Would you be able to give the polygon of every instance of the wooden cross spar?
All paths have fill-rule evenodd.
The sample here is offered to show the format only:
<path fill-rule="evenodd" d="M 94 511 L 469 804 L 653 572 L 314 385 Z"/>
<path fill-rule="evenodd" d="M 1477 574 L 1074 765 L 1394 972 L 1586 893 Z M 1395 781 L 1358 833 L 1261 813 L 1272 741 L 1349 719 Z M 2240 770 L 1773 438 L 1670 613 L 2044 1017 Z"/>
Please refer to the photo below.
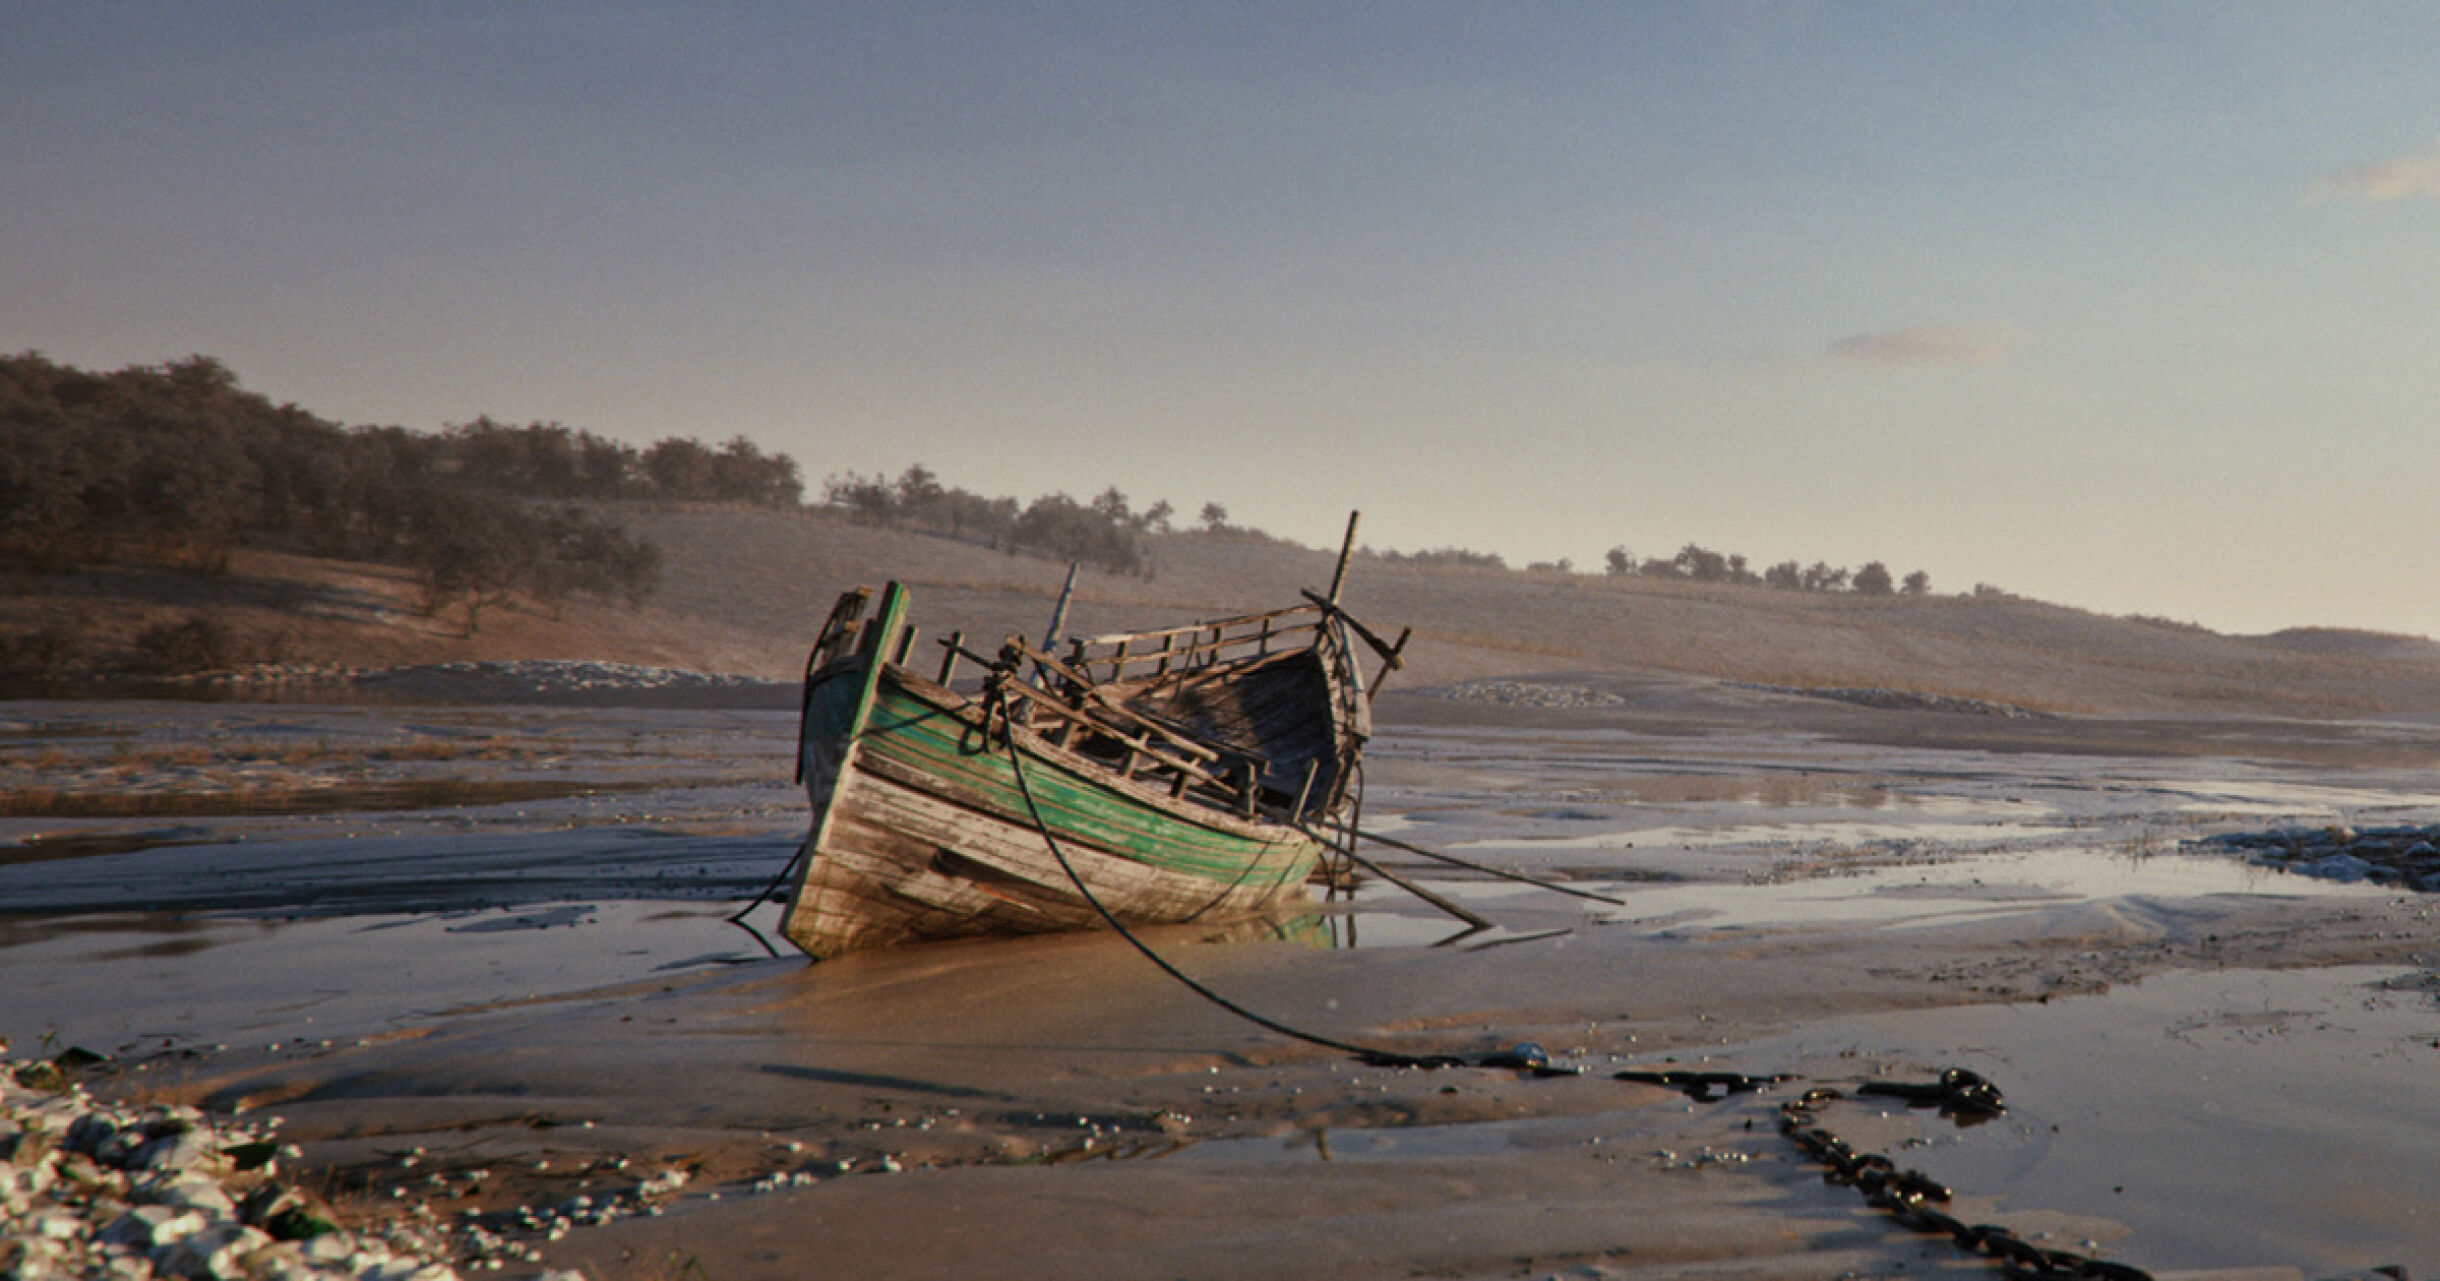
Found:
<path fill-rule="evenodd" d="M 1448 864 L 1467 868 L 1500 878 L 1527 884 L 1559 893 L 1618 906 L 1628 906 L 1626 900 L 1447 855 L 1368 830 L 1359 829 L 1354 833 L 1358 837 Z"/>

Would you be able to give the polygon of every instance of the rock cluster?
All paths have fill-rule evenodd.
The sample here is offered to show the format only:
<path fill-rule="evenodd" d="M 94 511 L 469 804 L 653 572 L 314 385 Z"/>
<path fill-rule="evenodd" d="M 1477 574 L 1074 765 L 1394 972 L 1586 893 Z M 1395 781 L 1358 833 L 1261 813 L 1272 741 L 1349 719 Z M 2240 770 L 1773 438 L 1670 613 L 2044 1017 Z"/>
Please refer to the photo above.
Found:
<path fill-rule="evenodd" d="M 2304 875 L 2344 882 L 2369 881 L 2440 893 L 2440 826 L 2398 826 L 2360 830 L 2341 825 L 2316 828 L 2285 827 L 2255 832 L 2226 833 L 2200 839 L 2189 844 L 2244 854 L 2250 862 Z"/>
<path fill-rule="evenodd" d="M 231 1124 L 187 1106 L 117 1106 L 97 1103 L 68 1077 L 88 1057 L 71 1050 L 55 1060 L 0 1061 L 0 1275 L 27 1281 L 99 1277 L 115 1281 L 180 1278 L 190 1281 L 457 1281 L 432 1235 L 408 1226 L 373 1233 L 340 1228 L 328 1207 L 279 1181 L 278 1160 L 298 1153 L 278 1142 L 271 1127 Z"/>

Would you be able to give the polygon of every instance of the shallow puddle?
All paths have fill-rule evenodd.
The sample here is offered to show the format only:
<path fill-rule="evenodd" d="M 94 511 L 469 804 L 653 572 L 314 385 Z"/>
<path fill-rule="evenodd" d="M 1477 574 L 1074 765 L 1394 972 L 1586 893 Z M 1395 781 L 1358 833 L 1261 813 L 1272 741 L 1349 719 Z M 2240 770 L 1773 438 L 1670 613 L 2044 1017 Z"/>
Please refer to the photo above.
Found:
<path fill-rule="evenodd" d="M 2210 895 L 2239 894 L 2282 898 L 2395 897 L 2395 889 L 2298 876 L 2228 858 L 2127 854 L 2079 848 L 2059 848 L 1878 867 L 1775 884 L 1685 884 L 1641 888 L 1628 893 L 1632 906 L 1605 914 L 1607 924 L 1665 925 L 1675 931 L 1842 925 L 1889 927 L 1926 926 L 2052 908 L 2068 903 L 2134 897 L 2189 899 Z"/>
<path fill-rule="evenodd" d="M 658 784 L 599 782 L 576 779 L 497 779 L 425 778 L 304 787 L 268 787 L 249 790 L 74 793 L 29 790 L 0 794 L 0 818 L 151 818 L 231 816 L 295 816 L 351 812 L 389 812 L 492 805 L 651 789 Z M 20 851 L 32 856 L 48 856 L 39 841 L 29 840 L 12 849 L 0 849 L 0 857 L 14 857 Z"/>
<path fill-rule="evenodd" d="M 1523 856 L 1560 851 L 1692 848 L 1737 845 L 1758 845 L 1845 848 L 1898 841 L 1936 841 L 1967 846 L 2057 837 L 2070 829 L 2033 823 L 1992 819 L 1974 822 L 1890 821 L 1791 821 L 1702 826 L 1660 826 L 1563 836 L 1510 838 L 1462 842 L 1452 847 L 1478 857 L 1487 852 L 1510 851 Z"/>
<path fill-rule="evenodd" d="M 2231 894 L 2287 899 L 2396 897 L 2395 888 L 2301 876 L 2224 857 L 2129 854 L 2083 848 L 2056 848 L 2027 852 L 1986 853 L 1871 867 L 1772 883 L 1573 881 L 1568 884 L 1626 900 L 1627 907 L 1615 908 L 1505 881 L 1428 881 L 1426 887 L 1503 925 L 1473 934 L 1389 884 L 1369 881 L 1338 915 L 1349 918 L 1333 932 L 1339 946 L 1481 946 L 1541 937 L 1554 911 L 1578 914 L 1581 928 L 1632 927 L 1671 936 L 1706 931 L 1835 927 L 1896 928 L 1923 927 L 2046 910 L 2078 902 L 2137 897 L 2174 900 Z"/>
<path fill-rule="evenodd" d="M 2296 821 L 2341 821 L 2349 815 L 2367 810 L 2424 808 L 2440 804 L 2440 795 L 2433 794 L 2281 782 L 2249 782 L 2229 780 L 2210 780 L 2161 786 L 2160 791 L 2179 799 L 2178 809 L 2191 813 L 2274 816 Z"/>
<path fill-rule="evenodd" d="M 2001 1086 L 2009 1107 L 2002 1119 L 1964 1130 L 1924 1118 L 1921 1143 L 1891 1155 L 1976 1198 L 1998 1196 L 2001 1211 L 2046 1210 L 2105 1217 L 2132 1229 L 2106 1255 L 2150 1269 L 2297 1266 L 2308 1276 L 2398 1263 L 2423 1276 L 2440 1260 L 2440 1163 L 2432 1160 L 2440 1101 L 2440 1011 L 2430 973 L 2375 966 L 2307 970 L 2167 973 L 2099 995 L 2044 1003 L 1969 1007 L 1828 1021 L 1786 1037 L 1720 1050 L 1717 1065 L 1759 1071 L 1877 1059 L 1972 1068 Z M 1833 1131 L 1884 1110 L 1847 1103 L 1823 1114 Z"/>
<path fill-rule="evenodd" d="M 20 1047 L 75 1044 L 113 1056 L 234 1045 L 296 1055 L 485 1007 L 562 996 L 679 971 L 769 959 L 752 935 L 724 921 L 736 905 L 656 902 L 596 902 L 407 916 L 360 916 L 289 921 L 192 915 L 0 916 L 0 961 L 10 988 L 0 1015 L 0 1040 Z"/>
<path fill-rule="evenodd" d="M 1168 1158 L 1186 1164 L 1210 1162 L 1378 1162 L 1477 1158 L 1585 1145 L 1583 1119 L 1571 1117 L 1471 1123 L 1372 1127 L 1305 1127 L 1286 1134 L 1203 1141 Z M 1629 1128 L 1625 1121 L 1633 1113 L 1605 1114 L 1603 1127 L 1614 1138 L 1631 1129 L 1654 1133 L 1680 1114 Z M 1552 1081 L 1552 1089 L 1583 1088 L 1592 1082 Z"/>
<path fill-rule="evenodd" d="M 0 967 L 11 979 L 10 998 L 0 1013 L 0 1037 L 31 1044 L 47 1033 L 109 1052 L 143 1045 L 306 1040 L 367 1035 L 443 1016 L 450 1010 L 573 992 L 648 977 L 665 969 L 769 959 L 762 939 L 725 921 L 736 900 L 593 899 L 443 913 L 351 915 L 299 920 L 208 914 L 0 916 Z M 1579 929 L 1631 929 L 1666 937 L 1712 931 L 1826 928 L 1915 928 L 2047 910 L 2072 902 L 2121 897 L 2184 899 L 2220 894 L 2307 898 L 2395 896 L 2396 890 L 2297 876 L 2228 859 L 2056 849 L 1948 858 L 1770 884 L 1579 881 L 1575 887 L 1622 897 L 1628 906 L 1614 907 L 1507 881 L 1425 880 L 1426 886 L 1493 921 L 1491 929 L 1470 929 L 1384 882 L 1369 879 L 1353 900 L 1317 902 L 1313 910 L 1242 932 L 1243 941 L 1329 947 L 1482 949 L 1531 944 Z M 766 906 L 748 920 L 768 932 L 777 910 Z M 795 964 L 793 949 L 771 937 L 779 956 Z"/>

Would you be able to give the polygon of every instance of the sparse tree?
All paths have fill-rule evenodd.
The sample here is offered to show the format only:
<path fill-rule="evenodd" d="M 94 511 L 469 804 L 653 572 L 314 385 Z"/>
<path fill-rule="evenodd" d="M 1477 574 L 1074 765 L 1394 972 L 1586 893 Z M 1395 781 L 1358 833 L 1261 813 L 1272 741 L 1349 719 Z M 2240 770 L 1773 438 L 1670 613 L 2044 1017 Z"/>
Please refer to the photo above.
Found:
<path fill-rule="evenodd" d="M 1605 557 L 1605 571 L 1608 575 L 1616 577 L 1634 574 L 1637 569 L 1637 559 L 1623 545 L 1610 548 Z"/>
<path fill-rule="evenodd" d="M 1012 547 L 1020 545 L 1051 553 L 1060 558 L 1083 562 L 1114 573 L 1134 573 L 1142 568 L 1142 555 L 1132 530 L 1123 524 L 1115 524 L 1100 510 L 1080 504 L 1062 492 L 1036 498 L 1018 517 L 1012 536 Z"/>
<path fill-rule="evenodd" d="M 1690 542 L 1677 553 L 1676 563 L 1683 576 L 1702 582 L 1729 582 L 1731 575 L 1729 558 Z"/>
<path fill-rule="evenodd" d="M 535 582 L 536 549 L 529 524 L 505 500 L 440 489 L 427 494 L 418 512 L 409 557 L 423 591 L 425 613 L 435 615 L 454 601 L 465 606 L 464 636 L 475 636 L 483 609 L 506 601 L 517 588 Z"/>
<path fill-rule="evenodd" d="M 1908 574 L 1903 581 L 1902 593 L 1909 596 L 1922 596 L 1930 594 L 1930 577 L 1926 571 L 1919 569 Z"/>
<path fill-rule="evenodd" d="M 1895 585 L 1890 572 L 1882 562 L 1873 561 L 1866 564 L 1853 575 L 1852 589 L 1860 595 L 1885 596 L 1892 594 Z"/>
<path fill-rule="evenodd" d="M 846 509 L 858 523 L 887 526 L 893 522 L 898 504 L 892 486 L 878 475 L 867 478 L 851 472 L 832 477 L 825 482 L 826 499 L 832 506 Z"/>
<path fill-rule="evenodd" d="M 944 491 L 935 474 L 920 462 L 910 465 L 895 482 L 895 497 L 897 509 L 913 518 L 920 519 L 943 499 Z"/>
<path fill-rule="evenodd" d="M 712 491 L 715 460 L 714 453 L 692 439 L 669 438 L 658 442 L 644 452 L 640 460 L 641 469 L 650 481 L 654 496 L 667 501 L 697 500 L 708 497 Z"/>
<path fill-rule="evenodd" d="M 753 443 L 741 434 L 728 441 L 713 459 L 712 472 L 713 497 L 717 500 L 778 508 L 793 508 L 801 502 L 802 482 L 796 462 L 785 454 L 764 455 Z"/>

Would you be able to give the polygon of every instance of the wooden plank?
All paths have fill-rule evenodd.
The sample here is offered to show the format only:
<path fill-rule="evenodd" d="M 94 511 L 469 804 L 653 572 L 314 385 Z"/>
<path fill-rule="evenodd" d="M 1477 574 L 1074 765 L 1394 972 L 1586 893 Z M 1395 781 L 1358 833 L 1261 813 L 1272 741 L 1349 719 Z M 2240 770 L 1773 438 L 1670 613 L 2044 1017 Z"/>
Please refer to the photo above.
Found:
<path fill-rule="evenodd" d="M 1211 876 L 1226 876 L 1254 850 L 1277 839 L 1278 825 L 1252 822 L 1203 804 L 1175 804 L 1157 787 L 1119 781 L 1098 766 L 1073 766 L 1058 761 L 1056 752 L 1036 740 L 1026 770 L 1036 803 L 1055 826 L 1103 848 L 1156 865 Z M 1015 818 L 1027 810 L 1004 752 L 973 750 L 945 733 L 894 736 L 858 762 L 860 768 L 883 772 L 906 785 L 933 789 L 976 811 Z"/>
<path fill-rule="evenodd" d="M 974 811 L 870 772 L 858 775 L 836 794 L 835 844 L 809 873 L 804 911 L 792 914 L 784 929 L 792 940 L 817 955 L 920 938 L 1091 925 L 1095 917 L 1035 829 Z M 1181 876 L 1118 857 L 1071 837 L 1061 846 L 1087 885 L 1120 919 L 1143 923 L 1241 916 L 1298 900 L 1317 850 L 1274 849 L 1228 883 Z M 946 841 L 955 841 L 956 861 L 991 870 L 990 889 L 971 876 L 944 875 L 936 870 Z"/>
<path fill-rule="evenodd" d="M 1315 612 L 1312 606 L 1296 605 L 1259 613 L 1201 621 L 1173 628 L 1127 633 L 1114 633 L 1091 637 L 1077 638 L 1078 643 L 1096 646 L 1114 644 L 1123 640 L 1149 640 L 1173 635 L 1184 637 L 1197 635 L 1210 630 L 1251 626 L 1264 620 L 1297 614 Z"/>
<path fill-rule="evenodd" d="M 1206 760 L 1218 760 L 1221 754 L 1200 742 L 1156 721 L 1148 719 L 1118 699 L 1107 694 L 1084 672 L 1046 654 L 1028 649 L 1021 655 L 1035 661 L 1078 688 L 1097 710 L 1105 711 L 1123 719 L 1129 728 L 1160 738 L 1171 748 L 1186 755 Z M 1061 714 L 1073 714 L 1073 710 L 1043 691 L 1011 683 L 1008 689 Z"/>

